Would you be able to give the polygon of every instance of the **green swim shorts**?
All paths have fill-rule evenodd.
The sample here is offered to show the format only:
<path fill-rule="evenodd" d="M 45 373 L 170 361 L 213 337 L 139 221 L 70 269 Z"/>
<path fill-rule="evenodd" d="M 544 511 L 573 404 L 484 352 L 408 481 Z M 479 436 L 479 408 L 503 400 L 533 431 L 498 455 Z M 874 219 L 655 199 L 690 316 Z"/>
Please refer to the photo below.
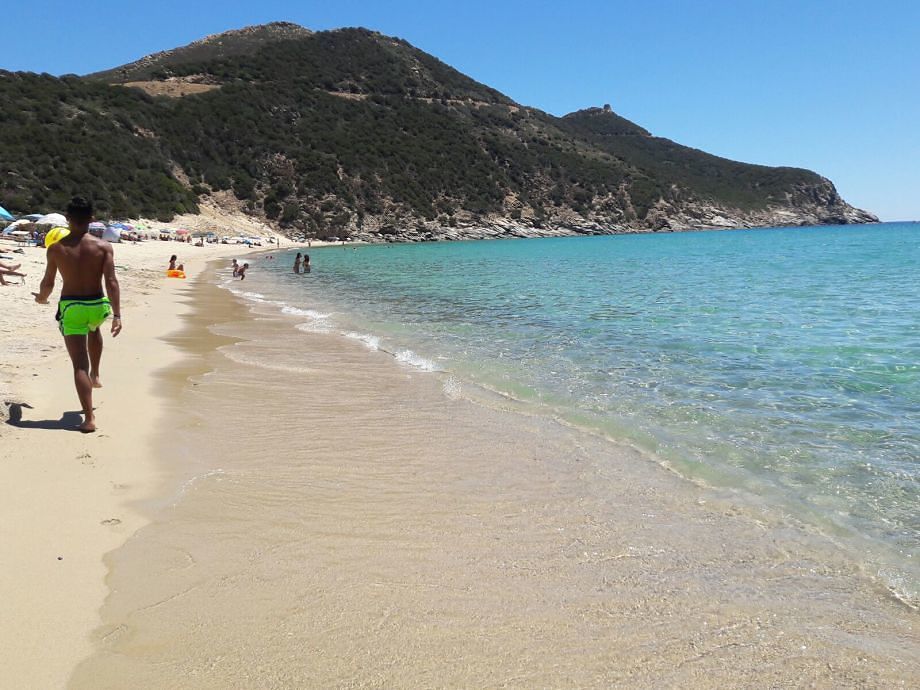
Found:
<path fill-rule="evenodd" d="M 85 297 L 68 297 L 62 296 L 59 302 L 56 318 L 59 322 L 61 332 L 64 336 L 77 335 L 86 335 L 91 331 L 96 331 L 103 322 L 111 315 L 112 311 L 109 299 L 101 294 L 97 296 Z"/>

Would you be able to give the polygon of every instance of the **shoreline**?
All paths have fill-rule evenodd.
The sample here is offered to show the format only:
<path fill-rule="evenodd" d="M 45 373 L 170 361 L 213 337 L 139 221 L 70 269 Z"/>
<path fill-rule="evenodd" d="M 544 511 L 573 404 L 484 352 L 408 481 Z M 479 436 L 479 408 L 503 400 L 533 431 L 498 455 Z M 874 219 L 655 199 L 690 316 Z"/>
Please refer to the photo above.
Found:
<path fill-rule="evenodd" d="M 403 369 L 391 358 L 335 335 L 308 334 L 301 364 L 267 335 L 289 335 L 295 320 L 261 310 L 211 285 L 203 285 L 177 337 L 186 355 L 166 376 L 182 388 L 179 400 L 195 414 L 171 419 L 199 463 L 166 512 L 110 557 L 113 592 L 103 610 L 104 625 L 96 631 L 96 653 L 79 666 L 72 681 L 80 688 L 136 673 L 155 686 L 159 667 L 187 673 L 221 672 L 248 673 L 217 652 L 238 634 L 230 610 L 258 629 L 246 635 L 246 653 L 270 656 L 238 660 L 262 666 L 298 639 L 330 662 L 313 669 L 296 662 L 281 677 L 302 681 L 320 677 L 328 683 L 434 679 L 438 667 L 455 683 L 493 683 L 509 677 L 551 684 L 576 677 L 588 684 L 631 681 L 710 682 L 734 679 L 882 685 L 916 668 L 916 654 L 900 660 L 895 649 L 917 649 L 911 614 L 833 559 L 816 559 L 787 525 L 766 522 L 676 477 L 612 444 L 506 411 L 478 409 L 473 402 L 448 399 L 437 377 Z M 332 409 L 292 411 L 266 394 L 257 411 L 280 429 L 292 425 L 309 429 L 309 453 L 257 470 L 248 464 L 270 449 L 250 438 L 261 426 L 248 423 L 219 434 L 209 419 L 227 419 L 256 380 L 267 392 L 282 391 L 293 374 L 309 381 L 310 401 Z M 309 619 L 276 610 L 261 582 L 281 574 L 311 612 Z M 402 657 L 366 626 L 377 619 L 380 593 L 395 613 L 386 627 L 397 643 L 429 651 L 435 658 Z M 413 615 L 436 605 L 423 592 L 438 596 L 432 625 L 461 626 L 463 636 L 418 638 Z M 331 663 L 345 648 L 409 676 L 361 675 L 346 662 Z M 309 512 L 309 519 L 293 538 L 264 512 L 278 504 Z M 501 668 L 476 665 L 482 651 L 470 646 L 466 635 L 484 635 L 505 652 L 492 660 Z M 554 667 L 552 657 L 578 640 L 591 649 L 582 675 L 560 657 Z M 265 484 L 275 486 L 283 469 L 281 489 L 304 500 L 279 502 L 281 494 L 251 513 L 238 514 L 240 506 L 260 505 Z M 296 638 L 273 640 L 282 650 L 260 648 L 258 626 L 280 624 Z M 346 592 L 352 608 L 350 634 L 329 632 Z M 671 620 L 676 628 L 652 643 L 639 620 Z M 226 545 L 201 522 L 242 521 Z M 416 417 L 435 425 L 448 418 L 469 432 L 464 437 L 443 426 L 443 441 Z M 217 639 L 188 624 L 203 619 L 224 621 Z M 167 564 L 151 575 L 144 560 L 157 552 Z M 378 581 L 396 578 L 410 589 L 383 592 Z M 567 618 L 580 610 L 583 640 Z M 480 595 L 494 610 L 482 609 L 463 592 Z M 317 486 L 299 486 L 301 473 L 316 475 Z M 661 655 L 653 664 L 642 650 L 650 643 Z M 519 664 L 528 659 L 539 671 L 525 676 Z M 423 494 L 404 492 L 423 477 Z M 343 426 L 333 409 L 355 416 Z M 359 533 L 369 528 L 380 533 L 368 542 Z M 260 601 L 269 611 L 247 608 L 248 600 Z M 386 401 L 395 416 L 374 411 Z M 279 534 L 265 544 L 264 530 L 280 530 Z M 423 453 L 419 447 L 426 435 L 434 446 Z M 442 538 L 452 545 L 452 553 L 439 552 Z M 201 357 L 214 366 L 201 376 Z M 517 650 L 520 643 L 529 643 L 538 653 Z M 274 555 L 295 549 L 290 561 Z M 333 500 L 322 485 L 337 486 Z M 406 504 L 386 499 L 395 491 Z M 461 658 L 447 663 L 447 649 Z M 597 458 L 619 459 L 602 467 Z M 232 343 L 217 348 L 213 337 Z M 225 514 L 227 501 L 238 508 Z"/>
<path fill-rule="evenodd" d="M 28 274 L 25 286 L 10 285 L 0 291 L 7 352 L 0 389 L 4 403 L 0 417 L 0 482 L 9 489 L 0 505 L 0 587 L 6 595 L 0 605 L 4 625 L 0 637 L 0 656 L 4 661 L 4 679 L 11 687 L 62 688 L 76 664 L 93 651 L 89 633 L 99 624 L 98 611 L 108 593 L 103 556 L 119 547 L 149 520 L 138 506 L 156 492 L 164 471 L 153 445 L 171 397 L 158 388 L 158 377 L 147 375 L 176 363 L 183 355 L 168 337 L 180 327 L 195 280 L 205 262 L 253 254 L 253 249 L 239 245 L 186 246 L 173 242 L 150 241 L 136 245 L 126 243 L 115 247 L 126 329 L 113 341 L 104 325 L 105 348 L 102 363 L 103 388 L 93 395 L 99 416 L 99 432 L 85 435 L 72 431 L 79 406 L 70 376 L 70 365 L 53 318 L 54 306 L 36 305 L 31 296 L 44 267 L 44 251 L 29 246 L 23 254 L 12 254 Z M 165 279 L 162 267 L 171 253 L 181 254 L 186 264 L 187 281 Z M 5 253 L 14 248 L 3 243 L 0 248 Z M 53 301 L 61 289 L 58 280 Z"/>
<path fill-rule="evenodd" d="M 328 281 L 328 299 L 322 290 L 307 289 L 290 293 L 290 307 L 311 306 L 304 315 L 316 328 L 329 329 L 366 343 L 369 348 L 387 351 L 397 358 L 421 366 L 446 369 L 460 379 L 485 389 L 487 399 L 497 395 L 508 398 L 540 415 L 562 420 L 576 428 L 638 449 L 679 476 L 704 488 L 724 492 L 739 504 L 761 508 L 769 507 L 776 515 L 785 515 L 821 540 L 832 543 L 849 557 L 871 580 L 880 584 L 908 607 L 918 611 L 918 572 L 910 554 L 915 553 L 914 524 L 897 521 L 900 505 L 909 512 L 911 503 L 895 493 L 874 495 L 867 487 L 866 496 L 852 490 L 859 485 L 860 467 L 850 468 L 848 457 L 839 456 L 837 465 L 820 463 L 821 458 L 809 456 L 809 450 L 821 447 L 823 439 L 808 434 L 783 448 L 742 446 L 753 435 L 725 434 L 725 422 L 746 423 L 744 403 L 738 407 L 741 417 L 730 410 L 722 420 L 723 425 L 703 443 L 685 428 L 677 430 L 673 427 L 663 433 L 656 411 L 646 409 L 647 414 L 628 414 L 632 411 L 621 403 L 608 417 L 590 407 L 595 398 L 589 398 L 586 410 L 572 404 L 564 391 L 536 375 L 532 364 L 514 367 L 504 364 L 507 351 L 495 356 L 474 339 L 464 339 L 460 329 L 454 327 L 454 317 L 429 297 L 421 286 L 408 280 L 394 288 L 392 275 L 371 267 L 375 262 L 428 261 L 439 269 L 449 256 L 454 264 L 470 268 L 464 261 L 484 253 L 502 255 L 505 247 L 512 256 L 511 243 L 497 241 L 487 252 L 457 245 L 451 248 L 405 246 L 399 253 L 387 254 L 372 246 L 362 249 L 363 261 L 340 261 L 341 253 L 317 254 L 319 265 L 327 264 L 325 272 L 359 281 L 362 291 L 349 289 L 349 282 L 339 277 Z M 784 483 L 783 467 L 768 467 L 768 463 L 782 452 L 802 453 L 800 471 L 807 475 L 810 460 L 835 480 L 810 486 L 805 482 L 794 491 L 797 477 Z M 567 246 L 589 247 L 595 243 L 597 253 L 620 251 L 628 255 L 629 244 L 615 245 L 611 238 L 573 241 L 562 240 L 555 251 L 562 257 Z M 884 441 L 879 441 L 876 456 L 871 448 L 854 446 L 850 455 L 854 460 L 865 455 L 871 473 L 881 466 L 880 476 L 887 470 Z M 875 229 L 854 228 L 839 240 L 832 239 L 840 228 L 808 228 L 815 231 L 816 238 L 845 247 L 857 232 L 859 237 L 872 238 Z M 460 314 L 468 307 L 475 309 L 478 297 L 452 297 L 438 292 L 439 299 Z M 743 342 L 728 336 L 730 357 L 732 347 L 763 345 L 757 333 L 748 332 Z M 541 256 L 538 246 L 543 245 L 542 255 L 553 253 L 554 242 L 534 243 L 525 250 Z M 384 295 L 390 290 L 406 307 L 393 307 L 374 292 L 379 288 Z M 859 514 L 860 506 L 877 506 L 882 515 L 894 516 L 895 520 L 873 520 L 867 507 Z M 609 399 L 642 402 L 628 390 L 621 389 Z M 668 375 L 651 376 L 652 385 L 667 386 L 675 384 Z M 279 290 L 266 285 L 268 300 L 288 300 Z M 616 340 L 617 352 L 632 353 L 643 350 Z M 799 242 L 794 229 L 775 229 L 791 242 Z M 750 361 L 753 371 L 771 359 L 768 346 L 763 361 Z M 786 389 L 773 385 L 774 394 L 779 390 L 798 390 L 796 381 L 788 382 Z M 367 292 L 367 304 L 379 306 L 380 317 L 363 302 L 361 292 Z M 400 327 L 400 314 L 414 323 L 405 329 Z M 838 438 L 832 429 L 826 432 L 829 446 Z M 905 237 L 910 237 L 902 224 L 890 224 Z M 375 277 L 361 281 L 357 267 Z M 489 319 L 479 319 L 477 337 L 488 330 L 481 325 Z M 875 475 L 865 478 L 865 486 L 870 487 L 877 481 Z M 669 240 L 662 240 L 646 246 L 668 247 Z M 781 429 L 785 420 L 772 419 L 777 425 L 771 429 Z M 345 299 L 331 297 L 337 289 L 343 292 Z M 725 353 L 717 352 L 707 361 L 716 361 Z M 746 241 L 753 241 L 757 233 L 748 231 Z M 886 480 L 896 487 L 898 475 Z M 791 467 L 799 456 L 786 454 L 785 458 L 792 458 Z M 669 410 L 658 410 L 665 421 Z M 859 427 L 860 417 L 855 416 L 852 424 Z M 610 374 L 617 370 L 617 363 L 612 362 Z M 848 495 L 853 503 L 852 508 L 843 497 Z M 473 390 L 464 383 L 464 393 Z M 903 419 L 912 419 L 910 409 Z M 546 371 L 556 368 L 550 364 L 545 367 Z M 771 365 L 771 371 L 784 371 Z M 702 243 L 704 237 L 691 238 Z M 661 354 L 653 349 L 651 357 Z M 825 490 L 829 484 L 836 492 Z M 503 299 L 500 286 L 495 288 Z M 598 396 L 597 387 L 590 392 Z M 779 436 L 772 441 L 785 441 Z M 421 307 L 414 302 L 417 295 Z M 911 476 L 908 468 L 903 476 Z M 698 404 L 705 409 L 704 400 Z M 758 464 L 763 457 L 763 468 Z"/>

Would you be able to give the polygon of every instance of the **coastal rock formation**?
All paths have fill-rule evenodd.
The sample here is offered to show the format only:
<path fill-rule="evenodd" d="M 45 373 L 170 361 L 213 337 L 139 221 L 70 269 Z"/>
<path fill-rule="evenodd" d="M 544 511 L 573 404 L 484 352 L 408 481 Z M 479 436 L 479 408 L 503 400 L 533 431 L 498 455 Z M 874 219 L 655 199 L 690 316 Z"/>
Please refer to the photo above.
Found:
<path fill-rule="evenodd" d="M 0 203 L 16 213 L 61 206 L 72 192 L 92 189 L 103 215 L 168 219 L 232 197 L 234 207 L 290 236 L 395 241 L 672 231 L 687 229 L 874 222 L 874 215 L 847 205 L 828 180 L 808 170 L 754 165 L 721 158 L 656 136 L 603 105 L 559 117 L 522 105 L 457 71 L 402 40 L 362 29 L 313 32 L 293 24 L 277 23 L 210 36 L 185 47 L 152 55 L 122 67 L 80 78 L 0 72 L 0 97 L 6 105 L 0 136 Z"/>

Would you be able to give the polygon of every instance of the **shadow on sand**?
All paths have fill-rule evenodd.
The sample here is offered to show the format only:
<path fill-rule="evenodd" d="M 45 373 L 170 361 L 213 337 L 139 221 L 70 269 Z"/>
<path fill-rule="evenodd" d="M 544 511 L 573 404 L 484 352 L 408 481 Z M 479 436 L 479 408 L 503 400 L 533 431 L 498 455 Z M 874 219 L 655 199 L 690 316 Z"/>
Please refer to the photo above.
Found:
<path fill-rule="evenodd" d="M 64 412 L 59 420 L 22 420 L 22 408 L 33 409 L 31 405 L 24 403 L 8 403 L 9 409 L 9 418 L 6 424 L 19 428 L 30 429 L 58 430 L 79 432 L 78 426 L 84 421 L 81 411 L 70 411 Z"/>

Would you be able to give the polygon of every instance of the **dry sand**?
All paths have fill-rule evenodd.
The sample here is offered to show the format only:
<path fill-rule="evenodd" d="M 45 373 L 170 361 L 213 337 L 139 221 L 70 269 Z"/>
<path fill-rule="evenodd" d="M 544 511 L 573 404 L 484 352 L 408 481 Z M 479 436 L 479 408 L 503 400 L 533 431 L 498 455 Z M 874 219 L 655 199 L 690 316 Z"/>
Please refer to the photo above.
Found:
<path fill-rule="evenodd" d="M 89 634 L 99 623 L 98 611 L 107 592 L 103 555 L 118 546 L 144 522 L 130 505 L 155 489 L 158 474 L 150 440 L 165 402 L 149 373 L 173 362 L 178 352 L 160 337 L 177 329 L 189 282 L 165 277 L 164 269 L 171 253 L 179 255 L 191 280 L 208 260 L 251 253 L 252 249 L 239 245 L 194 246 L 170 242 L 152 242 L 116 245 L 115 253 L 122 293 L 123 333 L 114 341 L 106 334 L 102 370 L 103 389 L 93 399 L 98 410 L 99 432 L 91 436 L 62 430 L 80 419 L 69 362 L 54 320 L 54 306 L 36 304 L 32 298 L 44 271 L 44 251 L 33 247 L 18 255 L 15 243 L 0 242 L 0 253 L 11 257 L 27 275 L 24 285 L 0 286 L 0 321 L 3 355 L 0 365 L 0 422 L 21 405 L 21 420 L 16 426 L 0 423 L 0 484 L 4 489 L 0 512 L 0 663 L 3 668 L 0 686 L 12 688 L 61 688 L 75 664 L 92 651 Z"/>

